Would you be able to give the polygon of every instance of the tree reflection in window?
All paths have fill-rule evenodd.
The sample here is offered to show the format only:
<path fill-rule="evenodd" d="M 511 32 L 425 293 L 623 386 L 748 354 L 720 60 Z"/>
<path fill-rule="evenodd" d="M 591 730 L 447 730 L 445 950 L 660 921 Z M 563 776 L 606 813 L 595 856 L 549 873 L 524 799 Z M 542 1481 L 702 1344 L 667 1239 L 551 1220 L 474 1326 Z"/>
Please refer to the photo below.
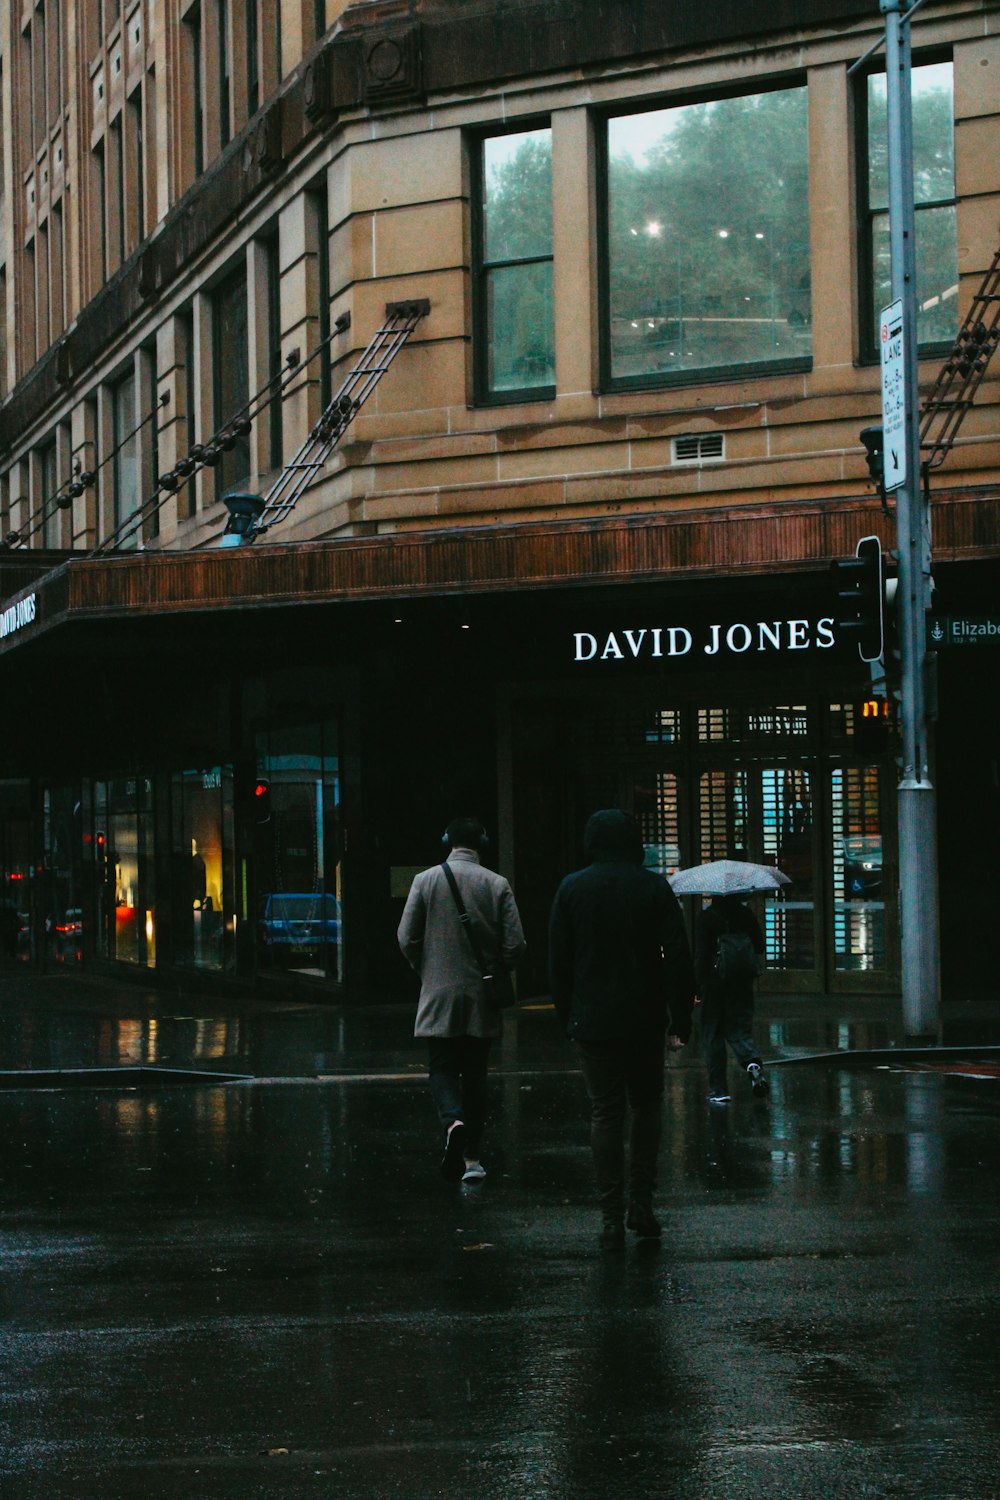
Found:
<path fill-rule="evenodd" d="M 607 126 L 607 289 L 604 333 L 606 374 L 614 381 L 667 379 L 742 366 L 807 361 L 811 351 L 811 300 L 809 259 L 807 89 L 795 88 L 614 117 Z"/>
<path fill-rule="evenodd" d="M 553 325 L 551 132 L 548 127 L 487 138 L 481 142 L 480 289 L 479 307 L 480 395 L 487 399 L 510 393 L 550 394 L 555 382 Z"/>

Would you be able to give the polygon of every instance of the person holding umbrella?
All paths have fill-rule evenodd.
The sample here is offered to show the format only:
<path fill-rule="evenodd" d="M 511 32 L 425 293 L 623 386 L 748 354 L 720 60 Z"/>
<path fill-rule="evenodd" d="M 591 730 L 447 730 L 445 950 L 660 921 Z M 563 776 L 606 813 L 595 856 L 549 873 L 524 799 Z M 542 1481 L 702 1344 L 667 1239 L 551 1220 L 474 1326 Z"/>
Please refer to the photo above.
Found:
<path fill-rule="evenodd" d="M 701 1034 L 708 1071 L 709 1104 L 720 1107 L 729 1103 L 727 1044 L 746 1073 L 755 1095 L 765 1095 L 770 1087 L 753 1034 L 754 982 L 762 967 L 765 944 L 759 923 L 744 898 L 755 891 L 772 890 L 789 883 L 788 877 L 775 868 L 727 859 L 680 872 L 670 880 L 675 894 L 711 895 L 711 905 L 702 913 L 696 946 L 695 963 L 701 1000 Z"/>

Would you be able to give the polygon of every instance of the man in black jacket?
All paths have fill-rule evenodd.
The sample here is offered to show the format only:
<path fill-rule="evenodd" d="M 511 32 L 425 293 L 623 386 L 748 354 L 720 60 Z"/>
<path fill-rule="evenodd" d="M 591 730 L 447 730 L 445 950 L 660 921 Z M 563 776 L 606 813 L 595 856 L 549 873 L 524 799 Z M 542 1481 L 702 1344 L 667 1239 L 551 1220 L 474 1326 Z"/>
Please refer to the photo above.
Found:
<path fill-rule="evenodd" d="M 658 1237 L 661 1231 L 651 1208 L 661 1127 L 665 1046 L 677 1051 L 689 1038 L 696 987 L 691 954 L 677 899 L 664 879 L 642 867 L 643 847 L 635 820 L 617 809 L 593 813 L 586 826 L 584 840 L 589 866 L 566 877 L 557 891 L 550 918 L 550 979 L 556 1012 L 577 1050 L 591 1103 L 591 1138 L 603 1224 L 601 1246 L 611 1249 L 624 1245 L 626 1101 L 631 1109 L 627 1223 L 640 1237 Z"/>

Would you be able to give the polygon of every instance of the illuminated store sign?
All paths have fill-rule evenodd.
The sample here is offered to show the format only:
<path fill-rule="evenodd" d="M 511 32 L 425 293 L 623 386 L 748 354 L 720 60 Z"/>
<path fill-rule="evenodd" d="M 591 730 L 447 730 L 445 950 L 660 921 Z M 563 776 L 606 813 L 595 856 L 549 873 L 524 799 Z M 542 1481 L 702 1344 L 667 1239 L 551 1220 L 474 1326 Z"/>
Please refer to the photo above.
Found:
<path fill-rule="evenodd" d="M 33 622 L 36 617 L 36 595 L 33 593 L 4 608 L 0 615 L 0 641 Z"/>
<path fill-rule="evenodd" d="M 574 662 L 617 661 L 669 658 L 703 654 L 710 657 L 762 653 L 782 653 L 831 648 L 835 643 L 833 617 L 825 617 L 814 622 L 799 618 L 748 623 L 712 624 L 697 635 L 683 625 L 621 629 L 599 634 L 583 631 L 573 633 Z"/>

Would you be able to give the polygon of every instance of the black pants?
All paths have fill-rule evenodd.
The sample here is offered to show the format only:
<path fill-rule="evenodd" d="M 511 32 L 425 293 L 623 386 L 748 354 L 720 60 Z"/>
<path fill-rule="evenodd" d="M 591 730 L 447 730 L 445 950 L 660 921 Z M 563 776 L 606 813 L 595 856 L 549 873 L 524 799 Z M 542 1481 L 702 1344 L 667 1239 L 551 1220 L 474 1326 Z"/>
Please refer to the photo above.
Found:
<path fill-rule="evenodd" d="M 705 994 L 701 1009 L 700 1022 L 703 1046 L 708 1070 L 709 1094 L 725 1094 L 727 1090 L 727 1042 L 743 1070 L 749 1063 L 762 1061 L 753 1037 L 753 994 L 752 983 L 738 987 L 718 990 Z"/>
<path fill-rule="evenodd" d="M 429 1037 L 429 1060 L 430 1086 L 440 1122 L 446 1130 L 456 1120 L 461 1120 L 466 1128 L 466 1154 L 471 1160 L 478 1157 L 486 1118 L 487 1100 L 487 1070 L 491 1039 L 471 1036 Z"/>
<path fill-rule="evenodd" d="M 625 1138 L 626 1104 L 631 1112 L 628 1172 L 628 1199 L 642 1206 L 650 1207 L 655 1186 L 657 1158 L 662 1127 L 662 1100 L 664 1085 L 664 1043 L 661 1037 L 638 1044 L 623 1042 L 576 1042 L 576 1047 L 591 1105 L 591 1142 L 600 1206 L 605 1221 L 620 1221 L 625 1211 Z"/>

